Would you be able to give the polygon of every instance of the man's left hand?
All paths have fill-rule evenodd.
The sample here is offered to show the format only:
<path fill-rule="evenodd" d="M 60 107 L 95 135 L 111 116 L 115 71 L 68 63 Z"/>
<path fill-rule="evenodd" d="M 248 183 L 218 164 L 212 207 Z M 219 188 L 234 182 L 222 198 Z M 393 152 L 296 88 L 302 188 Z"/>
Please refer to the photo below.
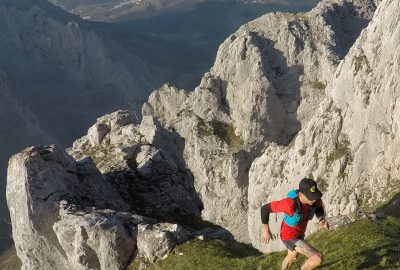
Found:
<path fill-rule="evenodd" d="M 328 222 L 324 219 L 320 221 L 319 220 L 319 225 L 320 223 L 321 228 L 328 230 L 329 230 L 330 226 Z"/>

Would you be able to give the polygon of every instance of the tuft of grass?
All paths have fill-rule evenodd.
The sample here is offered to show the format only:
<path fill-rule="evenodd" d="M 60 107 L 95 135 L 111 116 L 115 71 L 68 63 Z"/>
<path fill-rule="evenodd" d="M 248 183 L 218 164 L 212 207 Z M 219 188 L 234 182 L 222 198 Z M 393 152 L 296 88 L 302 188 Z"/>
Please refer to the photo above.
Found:
<path fill-rule="evenodd" d="M 0 255 L 0 269 L 5 270 L 20 270 L 22 265 L 22 264 L 16 253 L 16 251 L 14 247 L 12 248 L 11 248 Z"/>
<path fill-rule="evenodd" d="M 156 264 L 152 265 L 148 270 L 182 270 L 186 269 L 207 270 L 211 269 L 216 270 L 228 269 L 253 270 L 278 269 L 280 261 L 284 258 L 284 253 L 271 255 L 261 253 L 250 245 L 234 242 L 218 240 L 204 240 L 204 241 L 196 239 L 185 243 L 177 247 L 166 259 L 157 261 Z"/>
<path fill-rule="evenodd" d="M 230 124 L 216 120 L 213 120 L 209 122 L 203 121 L 205 120 L 197 116 L 198 123 L 197 127 L 199 135 L 203 137 L 215 135 L 224 142 L 228 145 L 230 153 L 234 153 L 238 152 L 243 149 L 244 142 L 240 137 L 235 134 L 235 127 L 231 124 Z"/>
<path fill-rule="evenodd" d="M 377 222 L 365 219 L 354 223 L 336 230 L 319 233 L 310 237 L 309 241 L 321 250 L 325 255 L 325 260 L 323 269 L 379 269 L 400 269 L 400 218 L 388 217 Z"/>
<path fill-rule="evenodd" d="M 188 118 L 193 116 L 194 114 L 193 110 L 192 110 L 188 108 L 185 108 L 183 109 L 178 112 L 177 111 L 177 116 L 181 118 L 181 117 L 184 118 Z"/>
<path fill-rule="evenodd" d="M 367 58 L 363 51 L 361 51 L 360 55 L 354 57 L 353 60 L 352 65 L 353 63 L 354 67 L 353 75 L 356 76 L 359 71 L 364 67 L 362 66 L 366 66 L 366 72 L 368 73 L 372 72 L 372 70 L 370 66 Z"/>
<path fill-rule="evenodd" d="M 213 133 L 219 137 L 222 140 L 227 143 L 232 153 L 234 153 L 240 151 L 243 147 L 244 143 L 242 139 L 238 136 L 235 133 L 235 127 L 231 124 L 229 124 L 215 120 L 214 120 L 210 123 L 213 130 Z"/>
<path fill-rule="evenodd" d="M 337 144 L 336 148 L 327 158 L 327 165 L 330 166 L 334 161 L 339 159 L 344 156 L 346 156 L 349 162 L 351 162 L 353 158 L 352 157 L 350 146 L 350 143 L 347 137 L 348 136 L 343 136 L 342 140 Z"/>
<path fill-rule="evenodd" d="M 322 83 L 324 82 L 316 81 L 314 81 L 310 83 L 313 88 L 318 90 L 322 92 L 324 92 L 324 91 L 326 88 L 326 84 Z"/>
<path fill-rule="evenodd" d="M 400 218 L 389 217 L 375 222 L 366 219 L 357 221 L 352 224 L 333 230 L 317 233 L 307 238 L 307 241 L 324 254 L 324 261 L 321 269 L 327 270 L 382 269 L 400 269 Z M 149 270 L 181 270 L 185 269 L 202 270 L 224 270 L 239 269 L 253 270 L 280 269 L 280 264 L 287 252 L 279 252 L 268 254 L 262 254 L 249 245 L 233 242 L 214 240 L 203 241 L 199 240 L 192 240 L 176 247 L 174 251 L 165 259 L 157 261 L 154 265 L 150 266 Z M 305 260 L 305 256 L 300 256 L 290 269 L 298 269 Z"/>

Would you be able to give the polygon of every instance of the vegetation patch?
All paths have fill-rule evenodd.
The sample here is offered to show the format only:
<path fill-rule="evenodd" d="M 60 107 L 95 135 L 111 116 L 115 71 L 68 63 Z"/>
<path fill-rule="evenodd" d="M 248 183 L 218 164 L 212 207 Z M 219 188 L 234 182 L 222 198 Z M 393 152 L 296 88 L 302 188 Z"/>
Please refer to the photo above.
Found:
<path fill-rule="evenodd" d="M 368 220 L 360 220 L 350 225 L 333 230 L 317 233 L 307 238 L 309 242 L 323 253 L 325 258 L 321 269 L 327 270 L 382 269 L 400 269 L 400 219 L 392 217 L 375 222 Z M 227 242 L 219 240 L 205 241 L 193 240 L 178 246 L 166 259 L 157 261 L 155 265 L 151 266 L 149 270 L 177 270 L 186 269 L 207 270 L 238 269 L 255 270 L 280 269 L 280 264 L 287 252 L 281 252 L 266 254 L 262 254 L 250 246 L 235 242 Z M 291 269 L 298 269 L 305 260 L 304 256 L 300 256 Z"/>
<path fill-rule="evenodd" d="M 0 255 L 0 269 L 5 270 L 17 270 L 21 269 L 22 264 L 16 253 L 16 252 L 15 248 L 10 248 L 10 249 L 6 251 Z"/>
<path fill-rule="evenodd" d="M 398 193 L 394 195 L 392 194 L 387 196 L 387 198 L 391 198 L 391 199 L 383 204 L 378 206 L 379 207 L 374 207 L 374 212 L 379 214 L 395 216 L 396 217 L 400 217 L 400 193 L 398 189 L 397 191 Z"/>
<path fill-rule="evenodd" d="M 185 118 L 192 117 L 194 114 L 193 110 L 192 110 L 188 108 L 185 108 L 183 109 L 178 112 L 177 111 L 177 116 L 180 117 Z"/>
<path fill-rule="evenodd" d="M 366 66 L 366 72 L 368 73 L 372 72 L 372 70 L 370 66 L 367 58 L 363 51 L 359 55 L 353 58 L 352 66 L 353 65 L 354 65 L 354 69 L 353 73 L 354 77 L 363 67 L 364 66 Z"/>
<path fill-rule="evenodd" d="M 350 145 L 350 143 L 346 135 L 343 136 L 343 137 L 336 146 L 336 149 L 328 156 L 327 161 L 327 165 L 330 166 L 334 161 L 339 159 L 345 156 L 349 162 L 351 162 L 353 158 L 351 154 L 351 151 L 349 147 Z"/>
<path fill-rule="evenodd" d="M 313 88 L 318 90 L 322 92 L 324 92 L 324 91 L 326 88 L 326 84 L 322 83 L 324 82 L 316 81 L 311 82 L 310 84 Z"/>
<path fill-rule="evenodd" d="M 196 116 L 196 118 L 198 122 L 197 127 L 198 135 L 202 137 L 212 136 L 211 135 L 213 134 L 213 130 L 211 126 L 200 117 L 198 116 Z"/>
<path fill-rule="evenodd" d="M 306 12 L 299 12 L 295 13 L 280 13 L 282 17 L 286 19 L 287 21 L 292 22 L 290 21 L 301 20 L 306 20 L 308 16 L 308 13 Z"/>
<path fill-rule="evenodd" d="M 239 151 L 243 148 L 244 143 L 242 139 L 238 136 L 235 133 L 235 129 L 233 125 L 222 122 L 220 121 L 214 120 L 210 122 L 211 128 L 212 126 L 213 133 L 226 143 L 227 143 L 232 153 Z"/>
<path fill-rule="evenodd" d="M 400 269 L 400 218 L 388 217 L 376 222 L 366 219 L 357 221 L 352 224 L 333 230 L 312 234 L 307 240 L 324 254 L 324 261 L 321 269 L 328 270 L 345 270 L 364 269 L 368 270 L 391 269 Z M 206 240 L 202 241 L 195 239 L 178 246 L 174 250 L 166 259 L 158 260 L 155 264 L 150 266 L 149 270 L 181 270 L 185 269 L 206 270 L 241 270 L 255 270 L 280 269 L 280 264 L 287 252 L 279 252 L 268 254 L 263 254 L 249 245 L 236 242 L 217 240 Z M 16 255 L 15 249 L 11 249 L 0 256 L 0 269 L 9 270 L 16 270 L 21 268 L 21 263 Z M 304 256 L 300 256 L 291 269 L 298 269 L 305 260 Z M 127 269 L 131 270 L 138 270 L 139 264 L 132 263 Z"/>
<path fill-rule="evenodd" d="M 319 189 L 323 192 L 327 191 L 329 184 L 328 186 L 327 180 L 326 180 L 323 178 L 319 178 L 317 179 L 316 180 L 317 184 Z"/>

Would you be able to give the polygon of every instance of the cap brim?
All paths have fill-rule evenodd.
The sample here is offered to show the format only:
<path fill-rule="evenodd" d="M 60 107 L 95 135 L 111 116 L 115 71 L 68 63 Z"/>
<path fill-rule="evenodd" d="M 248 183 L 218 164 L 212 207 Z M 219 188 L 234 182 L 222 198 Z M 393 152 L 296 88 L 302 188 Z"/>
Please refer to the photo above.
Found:
<path fill-rule="evenodd" d="M 317 189 L 316 188 L 315 192 L 311 192 L 303 193 L 307 198 L 308 199 L 312 201 L 315 200 L 320 199 L 322 197 L 322 193 Z"/>

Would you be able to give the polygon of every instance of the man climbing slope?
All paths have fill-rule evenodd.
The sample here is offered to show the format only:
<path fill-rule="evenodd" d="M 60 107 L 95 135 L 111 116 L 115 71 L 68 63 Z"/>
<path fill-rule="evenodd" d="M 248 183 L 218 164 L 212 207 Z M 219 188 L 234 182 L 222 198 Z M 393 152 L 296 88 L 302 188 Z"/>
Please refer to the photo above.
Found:
<path fill-rule="evenodd" d="M 329 225 L 324 216 L 324 211 L 321 199 L 322 194 L 317 187 L 317 183 L 313 180 L 308 178 L 303 178 L 299 183 L 299 189 L 290 191 L 287 198 L 266 204 L 261 207 L 262 233 L 261 240 L 264 245 L 269 242 L 272 236 L 268 225 L 270 213 L 276 213 L 283 212 L 285 216 L 281 226 L 280 235 L 283 244 L 288 248 L 288 253 L 282 263 L 282 270 L 288 269 L 296 259 L 299 253 L 309 257 L 302 266 L 300 270 L 309 270 L 322 265 L 323 255 L 304 240 L 304 236 L 308 222 L 316 215 L 322 228 L 329 229 Z"/>

